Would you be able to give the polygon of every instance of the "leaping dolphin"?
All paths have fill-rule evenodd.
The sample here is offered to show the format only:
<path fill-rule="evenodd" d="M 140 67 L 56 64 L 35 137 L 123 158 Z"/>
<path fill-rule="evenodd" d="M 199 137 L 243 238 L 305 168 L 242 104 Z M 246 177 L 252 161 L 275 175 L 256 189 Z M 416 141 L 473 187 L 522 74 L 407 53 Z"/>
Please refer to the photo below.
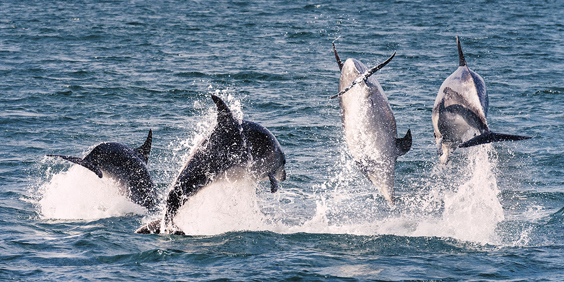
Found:
<path fill-rule="evenodd" d="M 434 132 L 440 163 L 447 164 L 450 154 L 458 147 L 463 148 L 492 142 L 530 139 L 532 137 L 495 133 L 490 131 L 487 124 L 488 98 L 484 81 L 478 74 L 468 68 L 462 50 L 459 38 L 457 37 L 457 42 L 459 58 L 459 68 L 453 73 L 442 83 L 435 101 L 432 113 L 432 120 L 434 128 Z"/>
<path fill-rule="evenodd" d="M 193 151 L 176 180 L 166 200 L 166 209 L 163 219 L 156 220 L 141 227 L 134 232 L 143 234 L 154 233 L 162 233 L 184 234 L 174 224 L 173 220 L 181 206 L 192 196 L 205 187 L 214 182 L 225 178 L 232 179 L 239 177 L 250 177 L 256 181 L 268 178 L 270 181 L 272 194 L 278 190 L 278 181 L 284 181 L 286 177 L 285 166 L 285 156 L 278 141 L 268 129 L 256 123 L 244 120 L 240 121 L 235 118 L 228 107 L 219 97 L 212 95 L 213 100 L 217 108 L 217 123 L 211 133 Z"/>
<path fill-rule="evenodd" d="M 98 145 L 84 158 L 60 155 L 46 155 L 52 157 L 60 158 L 82 166 L 94 172 L 99 178 L 106 177 L 112 178 L 118 182 L 122 189 L 120 192 L 128 197 L 133 202 L 151 210 L 155 209 L 157 202 L 157 191 L 151 179 L 146 165 L 150 154 L 152 139 L 152 130 L 150 130 L 146 140 L 142 146 L 135 149 L 120 143 L 112 142 L 105 142 Z"/>
<path fill-rule="evenodd" d="M 339 87 L 339 93 L 330 98 L 339 97 L 342 119 L 346 141 L 350 152 L 360 170 L 381 192 L 390 205 L 394 206 L 394 190 L 395 166 L 397 158 L 410 150 L 412 142 L 412 137 L 409 129 L 403 138 L 397 138 L 396 122 L 390 106 L 382 88 L 376 79 L 371 75 L 391 61 L 395 53 L 383 63 L 370 69 L 359 61 L 351 58 L 342 63 L 333 43 L 333 50 L 341 72 Z"/>

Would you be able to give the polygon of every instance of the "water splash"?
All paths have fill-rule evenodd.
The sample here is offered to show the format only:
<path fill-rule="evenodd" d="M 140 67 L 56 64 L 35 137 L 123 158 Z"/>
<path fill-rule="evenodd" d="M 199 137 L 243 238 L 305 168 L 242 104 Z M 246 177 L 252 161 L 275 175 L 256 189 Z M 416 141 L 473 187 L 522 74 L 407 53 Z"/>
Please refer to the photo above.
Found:
<path fill-rule="evenodd" d="M 424 183 L 424 187 L 411 187 L 411 191 L 421 191 L 415 193 L 400 195 L 400 204 L 395 208 L 390 208 L 375 189 L 371 185 L 358 183 L 350 178 L 362 177 L 362 175 L 349 171 L 350 166 L 348 161 L 341 164 L 342 172 L 334 179 L 330 181 L 336 187 L 332 190 L 317 194 L 317 203 L 315 215 L 301 226 L 288 226 L 286 232 L 331 233 L 342 233 L 362 235 L 370 235 L 389 234 L 401 236 L 424 236 L 449 237 L 461 240 L 482 243 L 496 243 L 496 227 L 504 218 L 503 210 L 498 197 L 499 192 L 495 175 L 496 160 L 491 155 L 492 147 L 488 145 L 473 148 L 459 152 L 462 156 L 459 164 L 452 164 L 446 167 L 438 164 L 429 174 L 434 174 Z"/>
<path fill-rule="evenodd" d="M 118 216 L 122 216 L 128 214 L 144 214 L 148 211 L 145 208 L 133 203 L 125 196 L 119 194 L 119 187 L 111 178 L 99 178 L 92 172 L 78 165 L 72 165 L 69 170 L 54 175 L 51 180 L 42 185 L 39 191 L 41 196 L 38 202 L 40 213 L 43 218 L 54 219 L 85 219 L 90 220 Z"/>
<path fill-rule="evenodd" d="M 399 195 L 398 205 L 392 209 L 375 188 L 358 170 L 343 145 L 341 154 L 332 179 L 315 187 L 305 187 L 299 192 L 282 189 L 274 196 L 257 197 L 257 184 L 250 181 L 214 183 L 189 199 L 179 212 L 175 222 L 187 235 L 212 235 L 232 231 L 250 231 L 267 230 L 279 233 L 322 233 L 368 235 L 391 234 L 401 236 L 426 236 L 449 237 L 471 242 L 490 243 L 495 241 L 497 224 L 504 219 L 502 207 L 499 201 L 496 177 L 496 161 L 490 144 L 457 151 L 458 156 L 447 166 L 437 164 L 426 173 L 429 177 L 409 189 L 412 193 Z M 184 151 L 189 143 L 192 150 L 207 133 L 214 122 L 215 108 L 211 108 L 193 137 L 178 143 Z M 215 91 L 228 101 L 232 110 L 240 112 L 240 102 L 231 102 L 232 98 Z M 288 216 L 299 220 L 287 220 Z M 303 203 L 301 207 L 294 204 Z"/>
<path fill-rule="evenodd" d="M 187 234 L 194 235 L 213 235 L 220 234 L 231 231 L 255 231 L 264 230 L 264 215 L 262 214 L 258 205 L 256 193 L 256 183 L 246 180 L 242 180 L 233 182 L 225 181 L 216 182 L 206 187 L 193 196 L 179 209 L 178 214 L 174 220 L 175 224 Z"/>
<path fill-rule="evenodd" d="M 428 218 L 419 223 L 413 235 L 422 236 L 429 236 L 450 237 L 462 240 L 483 243 L 491 243 L 496 241 L 496 227 L 504 218 L 503 209 L 498 198 L 499 192 L 495 175 L 495 169 L 496 161 L 489 155 L 492 150 L 491 144 L 486 146 L 474 147 L 461 152 L 466 159 L 461 161 L 461 163 L 447 167 L 435 168 L 435 173 L 439 176 L 433 179 L 439 180 L 434 185 L 434 189 L 438 191 L 437 196 L 442 195 L 442 208 L 439 216 L 434 220 Z"/>
<path fill-rule="evenodd" d="M 496 227 L 504 218 L 503 210 L 498 198 L 498 191 L 495 173 L 497 164 L 491 144 L 457 151 L 457 155 L 447 167 L 438 164 L 431 168 L 420 168 L 429 171 L 418 174 L 430 176 L 410 185 L 408 191 L 398 195 L 398 205 L 392 209 L 376 189 L 358 170 L 343 143 L 340 156 L 334 168 L 328 170 L 332 177 L 329 181 L 310 187 L 292 187 L 288 189 L 281 188 L 275 195 L 257 192 L 259 184 L 244 177 L 237 181 L 213 183 L 188 200 L 180 210 L 175 220 L 177 226 L 189 235 L 213 235 L 233 231 L 258 231 L 265 230 L 280 233 L 320 233 L 370 235 L 391 234 L 401 236 L 426 236 L 449 237 L 461 240 L 482 243 L 491 243 L 496 241 Z M 56 175 L 41 188 L 42 197 L 39 203 L 43 217 L 50 218 L 92 219 L 131 214 L 144 214 L 146 211 L 119 194 L 116 185 L 109 179 L 99 179 L 89 171 L 79 166 L 73 166 L 67 171 Z M 216 109 L 212 105 L 202 118 L 193 126 L 191 137 L 171 142 L 168 146 L 172 155 L 166 158 L 171 162 L 161 165 L 180 171 L 190 153 L 210 131 L 215 122 Z M 232 97 L 230 93 L 214 91 L 227 101 L 232 111 L 241 119 L 242 115 L 240 102 Z M 144 218 L 148 221 L 156 218 Z M 168 192 L 165 188 L 165 199 Z"/>

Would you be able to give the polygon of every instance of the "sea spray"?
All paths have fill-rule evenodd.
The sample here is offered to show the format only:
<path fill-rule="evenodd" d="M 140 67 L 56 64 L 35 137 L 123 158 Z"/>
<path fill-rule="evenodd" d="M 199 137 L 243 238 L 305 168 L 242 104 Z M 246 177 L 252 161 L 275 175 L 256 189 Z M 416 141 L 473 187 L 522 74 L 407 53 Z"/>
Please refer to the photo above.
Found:
<path fill-rule="evenodd" d="M 256 191 L 257 187 L 256 182 L 244 179 L 237 181 L 219 181 L 211 184 L 204 188 L 195 195 L 189 198 L 187 202 L 179 209 L 178 214 L 174 219 L 174 223 L 187 235 L 215 235 L 231 231 L 253 231 L 264 230 L 263 216 L 257 203 Z"/>
<path fill-rule="evenodd" d="M 72 165 L 68 171 L 64 171 L 54 175 L 51 179 L 42 186 L 39 191 L 41 195 L 38 204 L 41 216 L 45 218 L 54 219 L 85 219 L 90 220 L 118 216 L 122 216 L 126 214 L 144 214 L 148 211 L 145 208 L 131 202 L 126 196 L 119 193 L 120 188 L 115 181 L 108 177 L 99 178 L 92 172 L 78 165 Z"/>
<path fill-rule="evenodd" d="M 488 152 L 492 149 L 490 145 L 471 148 L 468 153 L 468 167 L 467 171 L 469 178 L 454 191 L 445 193 L 445 207 L 442 220 L 443 220 L 445 230 L 443 231 L 448 236 L 463 240 L 484 243 L 492 242 L 497 224 L 504 219 L 503 210 L 498 198 L 499 191 L 497 187 L 497 182 L 495 176 L 495 161 L 490 160 Z"/>
<path fill-rule="evenodd" d="M 451 160 L 459 163 L 432 168 L 425 187 L 409 187 L 407 194 L 399 195 L 402 199 L 396 208 L 391 208 L 382 200 L 378 200 L 381 196 L 369 182 L 363 183 L 356 182 L 351 178 L 363 176 L 350 170 L 351 160 L 341 159 L 340 165 L 342 169 L 337 176 L 327 183 L 334 189 L 326 189 L 324 193 L 316 192 L 317 204 L 315 215 L 300 226 L 287 227 L 287 232 L 326 233 L 343 233 L 363 235 L 372 235 L 389 234 L 403 236 L 449 237 L 461 240 L 482 243 L 491 243 L 495 241 L 495 231 L 498 223 L 504 219 L 503 210 L 498 198 L 499 192 L 495 175 L 497 160 L 489 155 L 493 149 L 491 144 L 459 151 L 464 156 Z"/>

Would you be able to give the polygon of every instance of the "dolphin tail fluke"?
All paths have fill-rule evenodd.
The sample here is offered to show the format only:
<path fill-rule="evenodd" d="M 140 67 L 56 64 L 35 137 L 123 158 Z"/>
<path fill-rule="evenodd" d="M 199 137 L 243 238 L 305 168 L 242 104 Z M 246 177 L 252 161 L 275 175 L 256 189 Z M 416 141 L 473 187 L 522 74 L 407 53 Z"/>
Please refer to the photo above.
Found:
<path fill-rule="evenodd" d="M 146 163 L 148 162 L 148 158 L 150 154 L 152 142 L 152 130 L 149 130 L 149 132 L 146 140 L 142 146 L 138 148 L 135 149 L 135 151 L 142 155 L 143 159 L 145 162 Z"/>
<path fill-rule="evenodd" d="M 277 179 L 276 179 L 274 174 L 269 174 L 268 177 L 270 181 L 271 187 L 271 193 L 273 193 L 277 192 L 278 188 L 278 183 Z"/>
<path fill-rule="evenodd" d="M 491 142 L 512 141 L 523 140 L 532 138 L 533 137 L 504 134 L 502 134 L 491 132 L 486 132 L 467 141 L 458 146 L 459 148 L 463 148 L 477 145 L 491 143 Z"/>
<path fill-rule="evenodd" d="M 459 56 L 459 66 L 466 66 L 466 64 L 464 56 L 462 50 L 460 41 L 458 36 L 455 38 L 457 39 L 457 43 Z"/>
<path fill-rule="evenodd" d="M 410 129 L 408 129 L 408 130 L 404 137 L 402 138 L 397 138 L 396 141 L 396 146 L 398 150 L 398 156 L 402 156 L 403 155 L 409 151 L 412 145 L 412 137 Z"/>
<path fill-rule="evenodd" d="M 341 71 L 343 67 L 343 64 L 338 54 L 334 43 L 332 43 L 334 54 L 340 70 Z"/>
<path fill-rule="evenodd" d="M 46 155 L 49 157 L 54 157 L 63 159 L 74 163 L 82 166 L 90 170 L 96 174 L 99 178 L 103 178 L 103 174 L 102 172 L 97 166 L 90 162 L 80 158 L 71 156 L 57 155 Z"/>
<path fill-rule="evenodd" d="M 161 225 L 161 221 L 160 219 L 151 222 L 141 227 L 135 231 L 135 233 L 142 234 L 160 234 Z"/>

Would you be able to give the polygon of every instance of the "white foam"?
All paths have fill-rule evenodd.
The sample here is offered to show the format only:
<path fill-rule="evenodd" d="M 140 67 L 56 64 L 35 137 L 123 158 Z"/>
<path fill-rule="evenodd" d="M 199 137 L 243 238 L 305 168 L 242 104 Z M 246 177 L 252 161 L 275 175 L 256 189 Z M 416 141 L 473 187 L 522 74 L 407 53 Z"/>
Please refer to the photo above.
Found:
<path fill-rule="evenodd" d="M 69 170 L 54 175 L 50 181 L 46 183 L 40 188 L 41 198 L 38 203 L 42 217 L 52 219 L 86 219 L 88 220 L 120 216 L 128 214 L 146 214 L 146 209 L 132 202 L 125 196 L 119 194 L 119 188 L 113 180 L 109 178 L 99 178 L 89 170 L 78 165 L 72 165 Z"/>
<path fill-rule="evenodd" d="M 402 203 L 391 209 L 372 185 L 359 184 L 347 178 L 364 177 L 357 173 L 340 173 L 332 182 L 338 185 L 331 190 L 324 185 L 325 191 L 318 191 L 312 195 L 305 195 L 281 188 L 275 197 L 264 193 L 260 203 L 257 194 L 257 184 L 251 181 L 221 182 L 210 185 L 188 200 L 180 210 L 174 223 L 188 235 L 214 235 L 232 231 L 257 231 L 266 230 L 284 234 L 301 232 L 312 233 L 371 235 L 389 234 L 401 236 L 425 236 L 448 237 L 466 241 L 481 243 L 495 243 L 497 224 L 505 218 L 498 197 L 498 191 L 495 175 L 495 161 L 489 158 L 490 146 L 482 146 L 459 152 L 468 156 L 457 165 L 435 169 L 435 175 L 428 180 L 428 189 L 419 194 L 403 195 Z M 315 203 L 306 211 L 301 207 L 291 206 L 301 202 L 299 197 Z M 288 224 L 284 217 L 302 218 L 301 223 Z M 287 198 L 288 206 L 279 204 Z M 422 187 L 412 187 L 414 191 Z"/>
<path fill-rule="evenodd" d="M 449 166 L 440 165 L 437 160 L 434 168 L 421 174 L 426 179 L 418 179 L 416 183 L 408 183 L 409 187 L 403 187 L 403 193 L 396 194 L 400 198 L 396 207 L 390 208 L 379 192 L 359 171 L 343 145 L 342 153 L 335 169 L 328 169 L 328 173 L 333 176 L 329 181 L 309 187 L 285 187 L 283 182 L 277 194 L 257 193 L 257 183 L 246 181 L 214 183 L 188 199 L 174 220 L 177 226 L 189 235 L 213 235 L 233 231 L 258 231 L 265 230 L 280 233 L 317 233 L 371 235 L 389 234 L 401 236 L 426 236 L 447 237 L 479 243 L 496 243 L 496 227 L 504 218 L 503 210 L 498 198 L 499 192 L 495 175 L 496 162 L 491 145 L 483 145 L 457 151 Z M 182 151 L 195 146 L 206 135 L 216 116 L 216 110 L 213 106 L 198 127 L 195 137 L 178 144 L 174 151 Z M 240 104 L 229 96 L 226 100 L 241 118 Z M 224 97 L 230 93 L 214 92 Z M 178 166 L 183 166 L 186 155 Z"/>
<path fill-rule="evenodd" d="M 428 190 L 421 187 L 410 187 L 415 191 L 419 189 L 424 190 L 419 194 L 402 195 L 402 203 L 391 209 L 375 190 L 373 198 L 368 191 L 363 191 L 361 187 L 354 187 L 354 183 L 345 179 L 336 179 L 332 181 L 338 185 L 350 185 L 350 187 L 336 187 L 334 191 L 325 191 L 316 195 L 316 209 L 314 215 L 299 226 L 292 226 L 277 224 L 272 230 L 281 233 L 296 233 L 294 232 L 369 235 L 389 234 L 401 236 L 422 236 L 449 237 L 461 240 L 482 243 L 496 243 L 496 227 L 504 218 L 503 210 L 498 198 L 499 191 L 497 187 L 495 172 L 495 161 L 489 155 L 492 146 L 487 145 L 466 150 L 457 153 L 466 155 L 467 159 L 456 165 L 434 169 L 436 174 L 427 180 Z M 341 178 L 354 177 L 361 177 L 357 175 L 341 175 L 337 176 Z M 367 189 L 375 189 L 368 184 Z"/>
<path fill-rule="evenodd" d="M 244 180 L 234 181 L 236 182 L 222 181 L 214 183 L 204 188 L 195 195 L 189 198 L 187 202 L 180 208 L 177 215 L 174 219 L 175 224 L 187 234 L 194 235 L 214 235 L 232 231 L 253 231 L 264 230 L 265 226 L 263 220 L 263 216 L 257 203 L 256 188 L 256 183 Z"/>

